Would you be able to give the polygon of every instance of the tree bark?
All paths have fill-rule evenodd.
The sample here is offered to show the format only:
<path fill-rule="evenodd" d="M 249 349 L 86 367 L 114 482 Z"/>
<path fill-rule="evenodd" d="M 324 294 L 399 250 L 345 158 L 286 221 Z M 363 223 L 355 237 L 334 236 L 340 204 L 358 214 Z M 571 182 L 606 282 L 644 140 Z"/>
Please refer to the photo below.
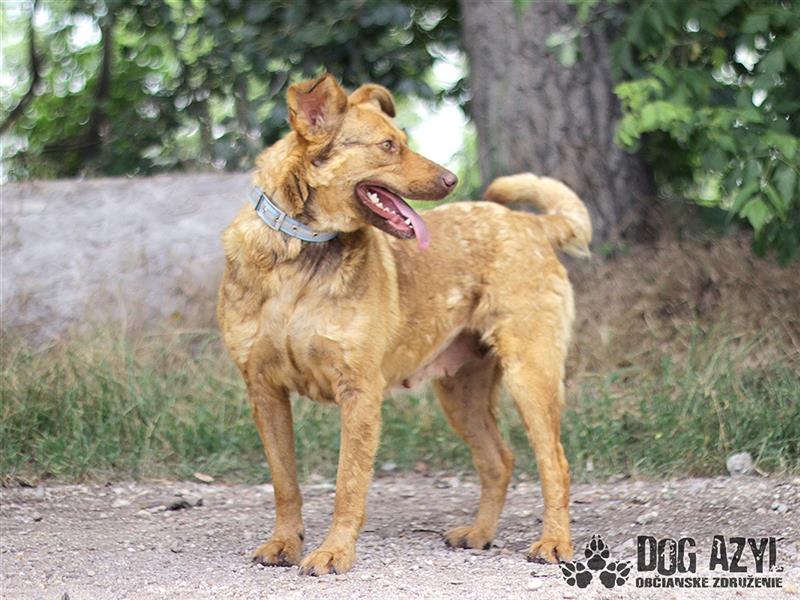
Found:
<path fill-rule="evenodd" d="M 580 59 L 571 67 L 564 67 L 544 44 L 550 33 L 574 23 L 574 12 L 565 0 L 534 0 L 517 12 L 511 0 L 459 0 L 462 14 L 462 37 L 470 61 L 471 115 L 476 124 L 479 143 L 479 164 L 484 185 L 499 175 L 528 171 L 561 179 L 575 190 L 587 204 L 591 212 L 596 240 L 635 235 L 640 231 L 645 210 L 652 197 L 652 179 L 638 156 L 626 153 L 614 143 L 614 134 L 619 115 L 619 106 L 613 92 L 607 34 L 601 31 L 591 32 L 580 39 Z"/>

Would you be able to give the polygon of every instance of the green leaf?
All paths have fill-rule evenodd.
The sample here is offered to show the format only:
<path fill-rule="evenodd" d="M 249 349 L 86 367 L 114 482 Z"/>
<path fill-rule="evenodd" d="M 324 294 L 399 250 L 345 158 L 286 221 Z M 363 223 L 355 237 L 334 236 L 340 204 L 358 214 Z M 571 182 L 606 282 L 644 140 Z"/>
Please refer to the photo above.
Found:
<path fill-rule="evenodd" d="M 793 34 L 793 35 L 788 38 L 784 44 L 784 52 L 787 59 L 796 69 L 800 70 L 800 29 Z"/>
<path fill-rule="evenodd" d="M 758 67 L 761 72 L 773 75 L 781 73 L 784 71 L 786 63 L 783 51 L 780 49 L 776 49 L 772 51 L 765 57 L 758 62 Z"/>
<path fill-rule="evenodd" d="M 577 45 L 573 42 L 562 45 L 558 55 L 559 62 L 566 67 L 572 67 L 577 60 L 578 54 Z"/>
<path fill-rule="evenodd" d="M 772 184 L 767 183 L 764 187 L 764 191 L 772 207 L 772 213 L 782 219 L 785 217 L 789 203 L 788 199 L 783 199 Z"/>
<path fill-rule="evenodd" d="M 533 3 L 534 0 L 513 0 L 513 7 L 516 14 L 517 18 L 521 18 L 528 9 Z"/>
<path fill-rule="evenodd" d="M 760 232 L 764 225 L 773 218 L 773 214 L 768 205 L 760 196 L 756 196 L 748 202 L 740 212 L 740 216 L 747 218 L 757 234 Z"/>
<path fill-rule="evenodd" d="M 797 192 L 796 188 L 797 178 L 797 173 L 795 169 L 788 165 L 781 165 L 776 169 L 774 177 L 775 185 L 778 193 L 785 202 L 786 207 L 790 206 Z"/>
<path fill-rule="evenodd" d="M 769 26 L 769 19 L 768 15 L 761 13 L 755 13 L 749 15 L 746 17 L 742 26 L 742 32 L 751 34 L 758 33 L 766 34 Z"/>

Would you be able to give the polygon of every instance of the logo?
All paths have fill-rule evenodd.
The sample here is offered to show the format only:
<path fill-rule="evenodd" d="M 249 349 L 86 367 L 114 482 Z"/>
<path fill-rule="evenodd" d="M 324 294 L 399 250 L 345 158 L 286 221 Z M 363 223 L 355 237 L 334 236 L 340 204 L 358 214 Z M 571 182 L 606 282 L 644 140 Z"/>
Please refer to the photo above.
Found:
<path fill-rule="evenodd" d="M 594 535 L 586 546 L 584 552 L 586 562 L 574 561 L 561 564 L 561 570 L 565 581 L 568 585 L 580 588 L 585 588 L 589 586 L 596 575 L 602 585 L 609 589 L 625 585 L 631 570 L 631 564 L 627 561 L 619 561 L 610 560 L 610 552 L 608 547 L 599 535 Z"/>
<path fill-rule="evenodd" d="M 583 589 L 596 582 L 609 589 L 624 586 L 629 580 L 636 588 L 779 588 L 783 586 L 782 567 L 777 565 L 777 543 L 780 538 L 766 537 L 762 538 L 713 536 L 706 561 L 698 552 L 698 546 L 693 538 L 686 537 L 677 539 L 640 535 L 636 537 L 636 577 L 630 577 L 633 567 L 632 562 L 612 559 L 609 547 L 599 535 L 593 535 L 584 550 L 585 559 L 562 563 L 560 568 L 566 584 Z"/>
<path fill-rule="evenodd" d="M 702 563 L 706 571 L 698 572 L 699 559 L 695 539 L 688 537 L 676 539 L 670 538 L 658 539 L 652 536 L 640 535 L 637 539 L 637 568 L 636 587 L 659 588 L 780 588 L 783 584 L 782 574 L 783 568 L 777 565 L 777 537 L 728 537 L 716 534 L 712 540 L 707 562 Z"/>

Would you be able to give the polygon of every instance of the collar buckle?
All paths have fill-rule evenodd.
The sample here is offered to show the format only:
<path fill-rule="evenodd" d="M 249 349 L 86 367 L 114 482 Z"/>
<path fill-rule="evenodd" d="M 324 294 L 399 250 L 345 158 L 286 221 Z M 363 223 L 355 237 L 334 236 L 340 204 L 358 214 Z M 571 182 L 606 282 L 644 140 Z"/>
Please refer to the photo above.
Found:
<path fill-rule="evenodd" d="M 287 214 L 281 211 L 274 219 L 270 219 L 267 223 L 268 226 L 276 231 L 282 231 L 283 224 L 287 216 Z M 264 197 L 262 194 L 262 198 Z"/>
<path fill-rule="evenodd" d="M 249 197 L 258 215 L 269 228 L 289 236 L 294 237 L 303 241 L 319 243 L 329 241 L 338 236 L 336 232 L 317 232 L 306 225 L 289 216 L 271 201 L 267 195 L 258 187 L 254 187 L 251 191 Z"/>

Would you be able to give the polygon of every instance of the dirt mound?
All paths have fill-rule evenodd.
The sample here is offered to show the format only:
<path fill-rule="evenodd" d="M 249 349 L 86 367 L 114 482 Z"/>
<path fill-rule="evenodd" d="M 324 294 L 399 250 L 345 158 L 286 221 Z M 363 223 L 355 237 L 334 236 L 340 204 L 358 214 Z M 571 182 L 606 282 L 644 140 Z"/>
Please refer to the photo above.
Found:
<path fill-rule="evenodd" d="M 595 258 L 588 262 L 570 260 L 569 267 L 576 298 L 575 344 L 572 355 L 571 373 L 600 372 L 655 360 L 665 353 L 681 356 L 693 342 L 719 337 L 734 343 L 745 343 L 764 336 L 771 343 L 760 345 L 770 353 L 779 353 L 794 360 L 800 360 L 800 264 L 796 262 L 783 269 L 771 260 L 757 258 L 752 252 L 747 235 L 695 240 L 662 240 L 653 244 L 632 246 L 616 257 L 605 259 Z M 763 354 L 751 357 L 756 362 L 771 359 Z"/>

